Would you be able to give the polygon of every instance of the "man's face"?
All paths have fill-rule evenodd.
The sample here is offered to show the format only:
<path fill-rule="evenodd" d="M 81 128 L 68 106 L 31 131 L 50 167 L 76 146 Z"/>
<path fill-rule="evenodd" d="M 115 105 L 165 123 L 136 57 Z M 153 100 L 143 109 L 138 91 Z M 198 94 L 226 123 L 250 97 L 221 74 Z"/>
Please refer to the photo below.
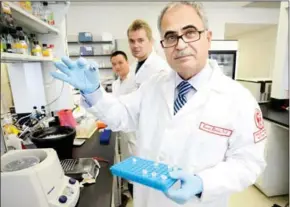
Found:
<path fill-rule="evenodd" d="M 113 71 L 120 77 L 126 77 L 129 72 L 129 64 L 128 62 L 123 55 L 119 55 L 112 57 L 111 60 Z"/>
<path fill-rule="evenodd" d="M 139 60 L 141 60 L 140 61 L 145 59 L 148 57 L 152 50 L 152 41 L 148 39 L 146 32 L 144 29 L 140 29 L 138 30 L 129 32 L 128 37 L 130 48 L 133 56 Z"/>
<path fill-rule="evenodd" d="M 187 79 L 191 78 L 195 75 L 205 66 L 208 55 L 208 51 L 210 47 L 211 37 L 211 31 L 206 31 L 200 34 L 200 39 L 194 42 L 186 43 L 180 38 L 177 45 L 169 48 L 164 48 L 165 55 L 169 64 L 182 78 Z M 194 9 L 189 6 L 183 5 L 172 8 L 166 12 L 161 23 L 161 39 L 163 40 L 167 38 L 167 40 L 177 35 L 187 34 L 185 36 L 189 37 L 189 38 L 195 35 L 199 35 L 197 31 L 201 31 L 205 30 L 203 23 L 201 19 L 198 15 Z"/>

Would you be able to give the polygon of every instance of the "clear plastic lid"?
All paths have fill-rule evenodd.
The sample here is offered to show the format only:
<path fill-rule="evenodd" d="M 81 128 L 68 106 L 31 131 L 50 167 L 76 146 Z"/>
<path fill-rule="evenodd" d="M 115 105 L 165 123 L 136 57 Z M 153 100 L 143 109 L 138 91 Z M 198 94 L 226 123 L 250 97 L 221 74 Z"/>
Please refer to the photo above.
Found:
<path fill-rule="evenodd" d="M 27 156 L 16 160 L 14 160 L 6 164 L 3 168 L 3 172 L 10 172 L 22 170 L 33 166 L 39 163 L 40 161 L 41 160 L 37 157 L 33 156 Z"/>

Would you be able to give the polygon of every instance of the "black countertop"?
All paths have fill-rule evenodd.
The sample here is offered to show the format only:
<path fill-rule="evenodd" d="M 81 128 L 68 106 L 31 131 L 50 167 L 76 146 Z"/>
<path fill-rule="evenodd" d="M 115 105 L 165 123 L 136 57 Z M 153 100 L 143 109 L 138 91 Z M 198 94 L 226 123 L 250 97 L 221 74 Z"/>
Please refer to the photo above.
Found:
<path fill-rule="evenodd" d="M 264 119 L 268 120 L 281 125 L 289 128 L 289 111 L 277 111 L 272 109 L 266 104 L 260 104 L 260 106 L 263 116 Z"/>
<path fill-rule="evenodd" d="M 88 185 L 81 189 L 79 201 L 76 207 L 110 207 L 111 205 L 112 197 L 113 177 L 109 169 L 114 162 L 115 146 L 115 133 L 112 133 L 109 145 L 100 145 L 99 140 L 99 133 L 97 132 L 81 146 L 73 148 L 73 158 L 92 157 L 99 157 L 109 161 L 110 163 L 100 162 L 101 168 L 98 176 L 96 180 L 96 183 Z"/>

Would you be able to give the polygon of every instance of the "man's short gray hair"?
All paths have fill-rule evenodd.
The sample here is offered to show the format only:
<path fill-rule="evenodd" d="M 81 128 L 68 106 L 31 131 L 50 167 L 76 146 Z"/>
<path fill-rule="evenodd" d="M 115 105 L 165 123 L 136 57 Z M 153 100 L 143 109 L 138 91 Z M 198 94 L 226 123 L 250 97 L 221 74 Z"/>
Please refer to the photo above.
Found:
<path fill-rule="evenodd" d="M 208 29 L 208 20 L 203 7 L 202 3 L 192 2 L 183 1 L 181 2 L 173 2 L 168 4 L 162 11 L 158 19 L 158 28 L 161 34 L 161 26 L 162 20 L 166 12 L 170 9 L 174 7 L 183 5 L 192 7 L 196 11 L 198 15 L 201 19 L 203 23 L 206 30 Z"/>

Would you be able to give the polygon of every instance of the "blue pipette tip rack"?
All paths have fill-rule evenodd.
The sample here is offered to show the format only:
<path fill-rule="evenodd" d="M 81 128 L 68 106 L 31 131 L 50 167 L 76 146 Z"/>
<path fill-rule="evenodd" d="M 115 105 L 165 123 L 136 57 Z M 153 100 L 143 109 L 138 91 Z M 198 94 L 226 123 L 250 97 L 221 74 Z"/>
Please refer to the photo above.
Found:
<path fill-rule="evenodd" d="M 170 178 L 169 173 L 173 168 L 165 164 L 152 161 L 133 156 L 127 159 L 112 166 L 110 169 L 113 175 L 147 186 L 163 192 L 167 192 L 167 190 L 178 180 Z"/>

